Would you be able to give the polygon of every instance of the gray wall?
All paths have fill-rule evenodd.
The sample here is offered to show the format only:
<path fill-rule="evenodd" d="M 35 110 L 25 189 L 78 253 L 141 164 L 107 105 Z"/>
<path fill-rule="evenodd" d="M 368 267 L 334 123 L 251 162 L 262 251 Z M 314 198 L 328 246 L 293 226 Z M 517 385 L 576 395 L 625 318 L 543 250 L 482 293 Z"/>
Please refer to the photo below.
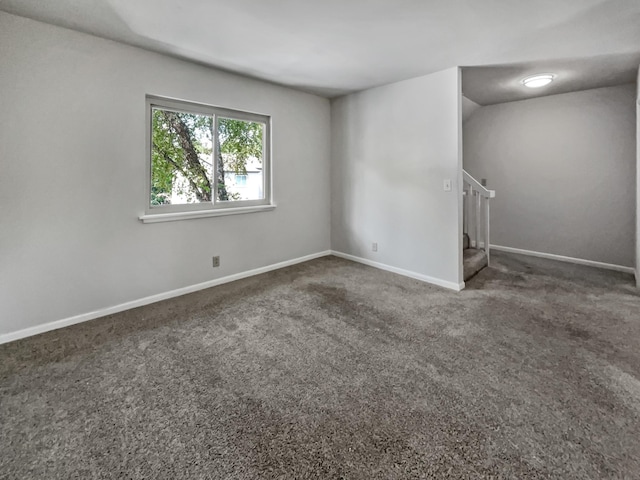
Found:
<path fill-rule="evenodd" d="M 476 110 L 482 106 L 464 96 L 461 97 L 462 118 L 463 124 L 467 121 Z"/>
<path fill-rule="evenodd" d="M 636 271 L 636 283 L 639 288 L 640 286 L 640 67 L 638 71 L 636 106 L 636 159 L 637 157 L 636 166 L 636 234 L 635 238 L 636 244 L 636 263 L 635 267 Z"/>
<path fill-rule="evenodd" d="M 330 249 L 330 146 L 330 103 L 326 99 L 211 69 L 87 35 L 0 13 L 0 231 L 0 335 L 90 312 L 240 272 Z M 144 225 L 137 218 L 145 211 L 147 164 L 145 156 L 145 94 L 160 95 L 273 115 L 273 188 L 276 211 Z M 222 267 L 214 270 L 211 266 L 211 255 L 221 255 Z"/>
<path fill-rule="evenodd" d="M 636 201 L 635 108 L 636 86 L 629 84 L 482 107 L 476 111 L 465 124 L 463 132 L 464 150 L 464 167 L 474 178 L 488 178 L 488 188 L 496 190 L 497 196 L 491 206 L 491 240 L 492 244 L 631 267 L 635 267 L 635 215 Z"/>
<path fill-rule="evenodd" d="M 458 68 L 357 93 L 332 101 L 332 248 L 343 253 L 422 275 L 453 288 L 461 283 L 461 179 L 460 123 L 461 113 Z M 452 179 L 452 192 L 443 191 L 443 179 Z M 371 243 L 378 242 L 378 252 L 372 252 Z"/>

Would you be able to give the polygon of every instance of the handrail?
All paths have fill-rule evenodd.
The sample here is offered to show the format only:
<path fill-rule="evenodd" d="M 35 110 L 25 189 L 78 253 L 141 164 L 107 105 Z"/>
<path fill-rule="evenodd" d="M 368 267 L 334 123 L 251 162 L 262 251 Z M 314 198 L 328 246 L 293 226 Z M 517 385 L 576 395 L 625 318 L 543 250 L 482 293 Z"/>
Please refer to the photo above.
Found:
<path fill-rule="evenodd" d="M 463 170 L 463 232 L 468 235 L 470 245 L 476 248 L 482 248 L 485 252 L 489 264 L 490 248 L 490 199 L 495 198 L 496 194 L 494 190 L 489 190 L 469 174 Z"/>
<path fill-rule="evenodd" d="M 495 190 L 489 190 L 463 169 L 463 175 L 464 181 L 468 183 L 472 186 L 474 190 L 478 191 L 480 195 L 486 198 L 495 198 Z"/>

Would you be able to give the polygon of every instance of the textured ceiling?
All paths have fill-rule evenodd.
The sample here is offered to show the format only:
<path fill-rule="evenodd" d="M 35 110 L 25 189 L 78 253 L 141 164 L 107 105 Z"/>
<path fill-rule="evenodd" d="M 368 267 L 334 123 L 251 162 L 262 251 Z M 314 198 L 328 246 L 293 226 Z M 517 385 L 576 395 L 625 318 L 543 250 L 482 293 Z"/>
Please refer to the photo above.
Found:
<path fill-rule="evenodd" d="M 462 69 L 462 91 L 466 97 L 481 105 L 487 105 L 589 89 L 635 82 L 640 62 L 640 52 L 629 54 L 615 54 L 584 58 L 541 61 L 492 66 L 466 67 Z M 522 79 L 535 73 L 552 73 L 557 75 L 552 83 L 542 88 L 526 88 L 521 83 Z"/>
<path fill-rule="evenodd" d="M 616 66 L 599 80 L 613 84 L 626 82 L 640 49 L 640 0 L 446 0 L 135 0 L 0 0 L 0 10 L 153 50 L 331 97 L 345 93 L 430 73 L 459 65 L 476 66 L 517 64 L 497 69 L 472 72 L 471 82 L 499 79 L 509 89 L 508 75 L 519 75 L 523 72 L 565 68 L 568 75 L 559 78 L 554 88 L 580 89 L 587 84 L 586 75 L 600 70 L 598 61 Z M 496 98 L 480 85 L 473 90 L 484 98 Z"/>

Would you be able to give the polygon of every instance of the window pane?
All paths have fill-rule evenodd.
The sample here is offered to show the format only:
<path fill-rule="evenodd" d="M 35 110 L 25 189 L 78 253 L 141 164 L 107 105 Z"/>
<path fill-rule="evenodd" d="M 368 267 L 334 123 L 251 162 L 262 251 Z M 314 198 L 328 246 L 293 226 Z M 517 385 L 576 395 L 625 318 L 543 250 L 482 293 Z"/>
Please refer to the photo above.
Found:
<path fill-rule="evenodd" d="M 225 201 L 252 200 L 264 199 L 264 177 L 263 173 L 264 137 L 265 126 L 263 123 L 226 118 L 218 118 L 218 137 L 220 149 L 220 155 L 217 174 L 218 192 L 218 200 Z"/>
<path fill-rule="evenodd" d="M 184 204 L 207 202 L 212 200 L 212 187 L 211 180 L 213 167 L 212 142 L 213 120 L 212 116 L 179 112 L 157 108 L 152 108 L 152 140 L 151 205 Z"/>
<path fill-rule="evenodd" d="M 247 175 L 242 175 L 236 174 L 235 177 L 235 186 L 238 187 L 246 187 L 247 185 Z"/>

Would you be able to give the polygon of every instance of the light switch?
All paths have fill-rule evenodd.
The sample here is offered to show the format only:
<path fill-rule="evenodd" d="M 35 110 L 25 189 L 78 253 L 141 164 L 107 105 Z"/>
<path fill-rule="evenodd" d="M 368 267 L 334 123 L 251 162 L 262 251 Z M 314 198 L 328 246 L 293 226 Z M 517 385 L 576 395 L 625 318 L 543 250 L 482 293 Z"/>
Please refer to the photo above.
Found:
<path fill-rule="evenodd" d="M 448 192 L 452 190 L 451 179 L 445 179 L 444 182 L 444 191 L 446 191 Z"/>

